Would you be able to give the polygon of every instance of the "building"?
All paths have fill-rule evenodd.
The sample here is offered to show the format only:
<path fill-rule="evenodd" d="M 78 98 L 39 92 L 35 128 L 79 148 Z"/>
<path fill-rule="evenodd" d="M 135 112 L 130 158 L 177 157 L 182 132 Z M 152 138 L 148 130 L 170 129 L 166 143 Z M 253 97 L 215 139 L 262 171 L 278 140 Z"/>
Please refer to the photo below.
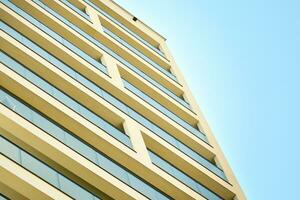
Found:
<path fill-rule="evenodd" d="M 168 49 L 164 38 L 111 0 L 0 0 L 1 11 L 0 34 L 1 41 L 0 64 L 0 166 L 0 190 L 2 199 L 82 199 L 86 200 L 105 199 L 153 199 L 157 200 L 172 199 L 186 200 L 191 199 L 230 199 L 241 200 L 246 199 L 205 120 L 202 115 Z"/>

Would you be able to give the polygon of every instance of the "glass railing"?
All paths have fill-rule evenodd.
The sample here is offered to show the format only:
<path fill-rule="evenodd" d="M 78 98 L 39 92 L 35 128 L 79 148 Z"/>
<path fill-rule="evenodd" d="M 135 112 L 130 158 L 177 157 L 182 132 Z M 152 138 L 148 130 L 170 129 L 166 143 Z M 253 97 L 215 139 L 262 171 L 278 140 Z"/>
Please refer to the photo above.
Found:
<path fill-rule="evenodd" d="M 34 18 L 7 0 L 0 0 L 1 3 L 3 3 L 13 10 L 15 11 L 21 16 L 26 19 L 35 26 L 41 30 L 61 44 L 67 48 L 86 61 L 99 70 L 106 74 L 108 74 L 107 69 L 103 64 L 101 64 L 100 60 L 96 60 L 71 43 L 67 40 L 62 37 L 46 26 L 45 25 Z"/>
<path fill-rule="evenodd" d="M 90 1 L 88 0 L 84 0 L 84 2 L 85 2 L 96 10 L 100 13 L 102 14 L 120 27 L 135 38 L 151 49 L 157 53 L 161 56 L 165 58 L 166 58 L 163 52 L 157 47 L 155 47 L 138 35 L 132 31 L 123 24 L 114 18 L 106 12 L 100 8 Z"/>
<path fill-rule="evenodd" d="M 104 51 L 109 54 L 127 67 L 146 80 L 159 89 L 165 93 L 170 97 L 175 100 L 182 105 L 189 109 L 190 109 L 190 107 L 188 103 L 184 100 L 182 96 L 179 97 L 169 90 L 157 82 L 133 65 L 124 59 L 109 48 L 104 45 L 99 41 L 94 38 L 76 26 L 54 11 L 38 0 L 33 0 L 33 3 L 34 2 L 50 13 L 58 19 L 65 23 L 68 26 L 87 39 L 93 43 L 98 47 Z M 16 7 L 15 10 L 19 13 L 24 13 L 24 11 Z M 28 14 L 21 15 L 26 19 L 30 20 L 27 16 Z"/>
<path fill-rule="evenodd" d="M 195 191 L 200 194 L 204 197 L 209 200 L 222 200 L 222 198 L 221 198 L 211 191 L 204 186 L 200 183 L 196 181 L 186 174 L 166 161 L 162 158 L 156 154 L 148 150 L 152 163 L 167 173 L 174 177 L 178 180 L 186 185 Z"/>
<path fill-rule="evenodd" d="M 4 105 L 27 120 L 58 140 L 80 154 L 93 163 L 117 178 L 118 179 L 131 187 L 148 198 L 155 200 L 166 200 L 170 198 L 165 195 L 149 184 L 131 172 L 120 165 L 113 161 L 102 153 L 94 149 L 77 137 L 70 132 L 60 126 L 55 122 L 43 115 L 33 108 L 27 105 L 17 98 L 8 92 L 0 88 L 0 103 Z M 5 147 L 4 148 L 5 151 L 12 152 L 12 151 Z M 74 195 L 78 195 L 76 192 Z M 2 148 L 1 144 L 0 148 Z"/>
<path fill-rule="evenodd" d="M 122 102 L 83 76 L 47 52 L 39 47 L 35 43 L 35 45 L 31 47 L 26 46 L 32 49 L 36 53 L 51 63 L 56 67 L 86 87 L 105 100 L 109 103 L 113 105 L 120 110 L 157 135 L 197 162 L 211 171 L 221 178 L 227 180 L 223 172 L 223 171 L 200 155 L 178 140 L 169 133 L 165 131 Z M 2 22 L 0 25 L 0 29 L 7 33 L 13 37 L 21 37 L 17 40 L 25 45 L 29 43 L 23 43 L 23 41 L 27 41 L 28 39 L 15 31 L 15 30 L 9 27 Z M 207 141 L 205 137 L 205 143 Z"/>
<path fill-rule="evenodd" d="M 136 95 L 151 105 L 159 111 L 170 118 L 171 119 L 199 138 L 203 140 L 205 140 L 205 135 L 201 132 L 182 119 L 166 108 L 149 96 L 144 93 L 133 85 L 127 81 L 123 79 L 123 81 L 125 88 L 132 92 L 132 93 Z"/>
<path fill-rule="evenodd" d="M 5 156 L 30 172 L 34 174 L 54 187 L 59 190 L 66 194 L 70 197 L 77 200 L 100 200 L 100 198 L 94 195 L 81 187 L 63 175 L 47 165 L 19 147 L 0 135 L 0 152 Z M 0 90 L 1 97 L 3 97 L 3 91 Z"/>
<path fill-rule="evenodd" d="M 102 26 L 104 32 L 113 38 L 124 46 L 130 50 L 134 53 L 136 54 L 148 63 L 170 78 L 175 81 L 177 82 L 177 80 L 175 76 L 168 70 L 164 68 L 146 56 L 141 52 L 128 43 L 118 36 L 108 29 L 106 27 Z"/>
<path fill-rule="evenodd" d="M 17 62 L 13 59 L 7 55 L 0 51 L 0 62 L 7 66 L 9 68 L 17 73 L 44 91 L 80 115 L 116 139 L 123 144 L 132 149 L 132 145 L 129 136 L 122 132 L 106 121 L 88 109 L 70 97 L 32 72 L 24 66 Z M 26 41 L 29 43 L 31 41 Z"/>
<path fill-rule="evenodd" d="M 63 3 L 74 11 L 78 14 L 80 15 L 87 20 L 90 21 L 90 18 L 88 14 L 84 11 L 78 8 L 71 3 L 67 0 L 61 0 L 62 3 L 63 1 Z"/>

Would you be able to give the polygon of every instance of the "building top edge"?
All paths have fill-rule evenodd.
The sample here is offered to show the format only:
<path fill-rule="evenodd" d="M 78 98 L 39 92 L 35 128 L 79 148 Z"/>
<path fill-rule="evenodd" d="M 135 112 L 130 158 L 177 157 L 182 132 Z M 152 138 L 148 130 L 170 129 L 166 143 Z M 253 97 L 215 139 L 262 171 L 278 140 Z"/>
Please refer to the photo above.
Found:
<path fill-rule="evenodd" d="M 162 40 L 166 41 L 167 39 L 162 35 L 149 26 L 144 22 L 138 18 L 130 12 L 123 7 L 121 6 L 113 0 L 107 0 L 107 1 L 112 3 L 112 4 L 120 9 L 126 13 L 126 14 L 131 16 L 131 18 L 137 18 L 140 23 L 146 28 L 161 38 Z M 128 21 L 131 23 L 133 22 Z M 124 18 L 124 19 L 128 20 L 125 18 Z M 97 0 L 99 1 L 101 0 Z"/>

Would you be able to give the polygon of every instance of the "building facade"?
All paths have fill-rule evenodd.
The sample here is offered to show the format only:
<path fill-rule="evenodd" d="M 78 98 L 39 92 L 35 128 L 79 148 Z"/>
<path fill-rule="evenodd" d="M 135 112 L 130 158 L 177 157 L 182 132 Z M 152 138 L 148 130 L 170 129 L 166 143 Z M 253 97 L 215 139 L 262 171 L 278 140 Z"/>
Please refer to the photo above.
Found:
<path fill-rule="evenodd" d="M 246 199 L 227 162 L 188 88 L 166 45 L 165 39 L 131 14 L 110 0 L 0 0 L 1 17 L 0 28 L 1 47 L 0 60 L 0 183 L 1 199 L 81 199 L 85 200 L 108 199 L 152 199 L 156 200 L 177 199 L 242 200 Z"/>

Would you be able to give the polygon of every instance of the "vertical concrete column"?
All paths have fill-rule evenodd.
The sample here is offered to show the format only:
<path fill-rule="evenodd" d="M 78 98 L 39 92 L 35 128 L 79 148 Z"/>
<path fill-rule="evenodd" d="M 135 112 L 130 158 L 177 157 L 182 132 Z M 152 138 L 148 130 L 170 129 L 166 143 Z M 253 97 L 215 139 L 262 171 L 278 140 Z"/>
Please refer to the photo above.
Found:
<path fill-rule="evenodd" d="M 167 59 L 170 60 L 171 60 L 170 54 L 171 55 L 166 43 L 166 41 L 165 41 L 161 43 L 160 42 L 159 48 L 164 54 Z M 172 71 L 172 66 L 171 69 Z"/>
<path fill-rule="evenodd" d="M 117 65 L 117 61 L 114 58 L 107 54 L 104 54 L 101 59 L 101 62 L 107 67 L 109 75 L 114 83 L 116 85 L 120 87 L 124 87 L 123 85 L 123 81 L 122 81 L 120 73 Z"/>
<path fill-rule="evenodd" d="M 166 42 L 165 42 L 161 44 L 161 47 L 164 51 L 167 57 L 170 61 L 171 69 L 170 71 L 176 76 L 178 81 L 182 86 L 182 90 L 184 91 L 183 96 L 185 100 L 189 103 L 191 108 L 194 112 L 198 110 L 200 110 L 199 109 L 198 105 L 189 88 L 184 78 L 182 73 L 176 63 L 168 48 L 166 44 Z M 205 131 L 203 127 L 203 124 L 201 120 L 198 121 L 197 125 L 199 129 L 199 130 L 205 133 Z M 199 114 L 199 112 L 195 112 L 197 113 L 198 116 Z"/>
<path fill-rule="evenodd" d="M 107 67 L 109 75 L 111 76 L 113 83 L 121 87 L 123 87 L 123 83 L 118 69 L 117 64 L 114 58 L 109 55 L 105 53 L 101 58 L 101 62 Z M 87 14 L 89 15 L 93 24 L 94 28 L 98 30 L 103 32 L 103 29 L 97 11 L 95 11 L 92 7 L 88 6 L 87 5 L 86 10 Z"/>
<path fill-rule="evenodd" d="M 183 93 L 183 95 L 182 95 L 185 101 L 187 101 L 189 104 L 189 100 L 187 99 L 189 99 L 186 94 L 187 93 Z"/>
<path fill-rule="evenodd" d="M 222 168 L 221 164 L 219 160 L 215 155 L 214 160 L 215 162 L 218 167 L 222 169 Z"/>
<path fill-rule="evenodd" d="M 178 72 L 178 68 L 167 46 L 166 42 L 164 42 L 160 44 L 160 48 L 164 53 L 166 57 L 170 62 L 170 69 L 171 73 L 175 75 L 179 83 L 182 84 L 182 76 L 180 72 L 179 70 Z"/>
<path fill-rule="evenodd" d="M 197 104 L 193 97 L 192 96 L 191 92 L 187 86 L 187 84 L 184 79 L 182 72 L 179 69 L 174 59 L 169 51 L 168 46 L 167 48 L 166 42 L 165 42 L 161 44 L 161 48 L 164 50 L 165 54 L 170 61 L 170 66 L 171 66 L 170 70 L 176 77 L 178 81 L 182 86 L 182 90 L 184 91 L 183 96 L 186 101 L 190 104 L 190 106 L 192 109 L 193 111 L 196 107 L 197 109 Z"/>
<path fill-rule="evenodd" d="M 86 8 L 86 12 L 89 16 L 91 20 L 91 21 L 93 24 L 94 28 L 98 30 L 103 32 L 103 31 L 100 19 L 99 18 L 97 11 L 95 11 L 92 7 L 88 6 Z"/>
<path fill-rule="evenodd" d="M 135 121 L 128 117 L 127 119 L 126 117 L 124 124 L 123 124 L 125 131 L 130 137 L 134 150 L 136 151 L 140 161 L 146 164 L 151 164 L 151 161 L 148 152 L 147 148 L 143 139 L 141 131 L 138 124 Z"/>
<path fill-rule="evenodd" d="M 167 46 L 166 42 L 164 42 L 160 44 L 160 49 L 162 49 L 165 54 L 166 58 L 170 61 L 170 66 L 171 66 L 170 70 L 172 74 L 174 74 L 177 78 L 179 82 L 180 84 L 181 82 L 181 77 L 178 77 L 178 73 L 179 74 L 177 70 L 176 71 L 176 67 L 173 66 L 176 65 L 172 56 L 171 55 L 171 54 Z"/>

